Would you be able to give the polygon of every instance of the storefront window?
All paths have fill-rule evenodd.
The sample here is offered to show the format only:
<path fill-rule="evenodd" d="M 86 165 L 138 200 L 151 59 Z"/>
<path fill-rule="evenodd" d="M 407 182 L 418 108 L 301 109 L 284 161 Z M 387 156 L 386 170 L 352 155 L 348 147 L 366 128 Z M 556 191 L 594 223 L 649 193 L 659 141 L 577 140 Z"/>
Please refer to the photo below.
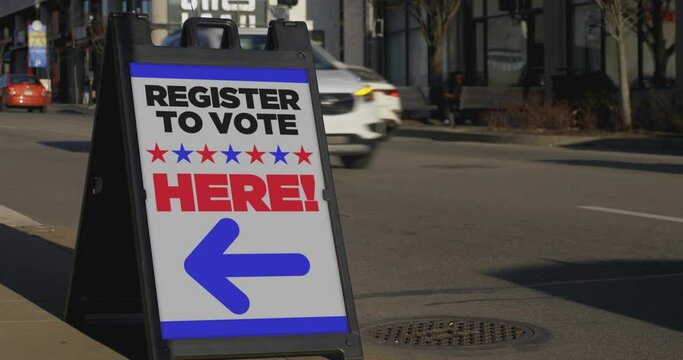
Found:
<path fill-rule="evenodd" d="M 602 15 L 600 8 L 597 5 L 591 4 L 575 6 L 573 16 L 573 35 L 572 64 L 574 70 L 583 73 L 598 72 L 602 70 L 602 42 L 603 38 Z"/>
<path fill-rule="evenodd" d="M 408 31 L 408 47 L 407 60 L 410 65 L 408 68 L 408 84 L 415 86 L 428 86 L 429 70 L 429 63 L 426 55 L 428 50 L 427 45 L 420 30 L 415 28 Z"/>
<path fill-rule="evenodd" d="M 390 60 L 385 63 L 387 79 L 391 82 L 398 85 L 407 85 L 406 72 L 406 34 L 405 30 L 406 24 L 406 11 L 401 7 L 392 7 L 387 9 L 385 19 L 386 57 Z"/>
<path fill-rule="evenodd" d="M 475 56 L 475 64 L 472 85 L 486 85 L 486 64 L 485 57 L 479 54 L 478 49 L 484 49 L 486 44 L 484 39 L 485 33 L 485 26 L 484 22 L 478 22 L 475 26 L 475 35 L 476 39 L 475 48 L 478 50 L 474 52 Z"/>
<path fill-rule="evenodd" d="M 516 21 L 509 17 L 500 17 L 490 19 L 486 22 L 489 29 L 495 29 L 495 31 L 489 31 L 487 35 L 487 49 L 488 85 L 493 86 L 511 86 L 520 84 L 527 64 L 527 32 L 526 34 L 527 26 L 524 21 Z"/>
<path fill-rule="evenodd" d="M 385 20 L 385 40 L 386 50 L 385 75 L 391 83 L 403 86 L 428 86 L 429 71 L 428 52 L 427 44 L 420 30 L 418 22 L 410 12 L 403 7 L 394 6 L 386 9 Z"/>
<path fill-rule="evenodd" d="M 629 83 L 632 87 L 661 88 L 673 87 L 676 75 L 674 46 L 676 39 L 675 33 L 676 8 L 674 0 L 641 0 L 633 10 L 641 16 L 625 34 Z M 618 54 L 616 42 L 603 27 L 603 21 L 601 9 L 591 1 L 572 0 L 572 24 L 570 58 L 570 68 L 577 73 L 604 72 L 618 85 Z M 656 6 L 660 10 L 653 10 Z"/>
<path fill-rule="evenodd" d="M 484 1 L 474 1 L 472 4 L 473 8 L 472 9 L 472 13 L 473 17 L 483 17 L 485 14 L 484 9 L 484 5 L 485 5 Z"/>
<path fill-rule="evenodd" d="M 486 16 L 509 15 L 510 12 L 518 11 L 517 6 L 519 1 L 515 0 L 486 0 Z M 474 2 L 482 2 L 484 1 L 478 0 L 474 0 Z"/>
<path fill-rule="evenodd" d="M 544 52 L 544 30 L 542 10 L 542 1 L 492 0 L 470 0 L 468 5 L 471 10 L 467 28 L 471 35 L 467 35 L 472 43 L 473 54 L 469 56 L 466 78 L 471 85 L 505 86 L 538 86 L 543 84 Z"/>

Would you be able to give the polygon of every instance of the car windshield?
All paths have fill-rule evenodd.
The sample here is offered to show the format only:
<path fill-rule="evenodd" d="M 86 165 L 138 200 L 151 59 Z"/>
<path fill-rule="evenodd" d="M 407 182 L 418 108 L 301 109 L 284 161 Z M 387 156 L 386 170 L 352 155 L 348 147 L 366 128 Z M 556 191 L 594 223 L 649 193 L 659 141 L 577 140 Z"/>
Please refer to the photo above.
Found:
<path fill-rule="evenodd" d="M 316 47 L 313 47 L 313 53 L 315 68 L 319 70 L 334 70 L 336 69 L 335 65 L 320 54 L 320 53 Z"/>
<path fill-rule="evenodd" d="M 265 49 L 267 37 L 266 35 L 254 34 L 241 34 L 240 37 L 240 45 L 242 49 L 249 50 L 260 50 Z M 318 70 L 332 70 L 336 69 L 333 63 L 325 58 L 325 57 L 318 48 L 314 46 L 313 49 L 313 57 L 315 68 Z"/>
<path fill-rule="evenodd" d="M 240 34 L 240 45 L 243 50 L 265 50 L 267 37 L 265 34 Z M 334 70 L 338 68 L 333 64 L 331 55 L 325 54 L 323 49 L 313 46 L 313 59 L 316 70 Z M 199 37 L 199 47 L 219 48 L 220 44 L 220 38 L 223 32 L 202 32 Z M 180 31 L 171 34 L 162 41 L 162 46 L 180 47 Z"/>
<path fill-rule="evenodd" d="M 265 49 L 267 37 L 264 35 L 240 35 L 240 45 L 242 49 L 249 50 L 260 50 Z"/>
<path fill-rule="evenodd" d="M 363 68 L 357 68 L 353 67 L 347 69 L 359 77 L 362 81 L 373 82 L 387 82 L 384 78 L 375 72 L 369 69 Z"/>
<path fill-rule="evenodd" d="M 34 76 L 30 75 L 11 75 L 10 80 L 11 84 L 24 84 L 22 83 L 34 84 L 34 85 L 38 83 L 38 81 Z"/>

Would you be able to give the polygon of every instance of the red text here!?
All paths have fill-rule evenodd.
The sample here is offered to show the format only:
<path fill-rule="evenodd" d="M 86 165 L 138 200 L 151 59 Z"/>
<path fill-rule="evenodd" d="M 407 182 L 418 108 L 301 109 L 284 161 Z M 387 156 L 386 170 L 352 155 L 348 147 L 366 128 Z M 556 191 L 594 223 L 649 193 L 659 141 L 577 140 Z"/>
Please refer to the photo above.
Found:
<path fill-rule="evenodd" d="M 157 212 L 169 212 L 173 211 L 190 212 L 245 212 L 249 211 L 264 212 L 316 212 L 320 210 L 315 196 L 315 179 L 313 175 L 278 174 L 271 174 L 264 177 L 250 174 L 197 174 L 181 173 L 174 176 L 176 178 L 169 182 L 169 175 L 165 173 L 153 173 L 153 181 Z M 172 206 L 172 200 L 176 200 L 176 204 Z"/>

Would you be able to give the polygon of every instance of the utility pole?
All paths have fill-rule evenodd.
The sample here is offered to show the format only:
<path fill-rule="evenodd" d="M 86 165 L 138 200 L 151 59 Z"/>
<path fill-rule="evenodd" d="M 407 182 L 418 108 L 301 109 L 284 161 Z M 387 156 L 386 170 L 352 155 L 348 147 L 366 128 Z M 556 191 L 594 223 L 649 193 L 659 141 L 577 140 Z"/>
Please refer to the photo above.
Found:
<path fill-rule="evenodd" d="M 168 24 L 168 0 L 151 0 L 151 19 L 152 31 L 151 35 L 153 43 L 156 45 L 160 45 L 162 41 L 168 34 L 168 30 L 165 25 Z"/>

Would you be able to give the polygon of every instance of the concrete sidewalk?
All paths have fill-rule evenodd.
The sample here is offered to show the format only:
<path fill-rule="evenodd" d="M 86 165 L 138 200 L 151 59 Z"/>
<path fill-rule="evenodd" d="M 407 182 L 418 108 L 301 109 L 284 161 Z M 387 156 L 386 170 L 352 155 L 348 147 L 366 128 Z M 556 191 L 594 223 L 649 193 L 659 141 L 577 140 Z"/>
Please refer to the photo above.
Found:
<path fill-rule="evenodd" d="M 72 264 L 76 233 L 73 229 L 48 227 L 32 222 L 22 222 L 19 217 L 13 215 L 2 217 L 4 211 L 0 211 L 0 221 L 9 219 L 19 226 L 12 227 L 0 222 L 0 359 L 43 359 L 58 360 L 95 359 L 102 360 L 125 359 L 127 358 L 62 321 L 67 288 Z M 322 360 L 318 357 L 304 357 L 299 360 Z M 271 358 L 275 360 L 288 360 L 283 358 Z"/>
<path fill-rule="evenodd" d="M 72 258 L 71 252 L 67 249 L 21 230 L 0 224 L 0 354 L 3 359 L 124 359 L 124 357 L 80 332 L 60 319 L 63 310 Z M 41 227 L 35 227 L 39 232 Z"/>
<path fill-rule="evenodd" d="M 656 136 L 620 133 L 593 135 L 581 135 L 531 134 L 495 131 L 479 126 L 460 126 L 453 128 L 441 125 L 432 125 L 408 120 L 397 131 L 396 136 L 405 137 L 423 138 L 441 141 L 474 142 L 527 145 L 545 147 L 563 147 L 576 149 L 632 152 L 677 155 L 683 155 L 683 136 Z"/>

